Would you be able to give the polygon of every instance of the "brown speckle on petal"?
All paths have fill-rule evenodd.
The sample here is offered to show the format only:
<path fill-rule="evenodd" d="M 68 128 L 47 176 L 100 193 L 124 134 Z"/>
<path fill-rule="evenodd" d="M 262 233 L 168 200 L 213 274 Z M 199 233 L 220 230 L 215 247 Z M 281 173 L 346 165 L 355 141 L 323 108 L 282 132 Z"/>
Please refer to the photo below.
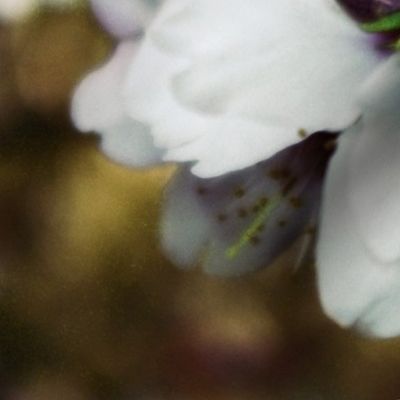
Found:
<path fill-rule="evenodd" d="M 242 208 L 239 208 L 237 212 L 237 216 L 240 218 L 246 218 L 248 215 L 248 213 L 246 209 Z"/>
<path fill-rule="evenodd" d="M 302 128 L 300 129 L 299 129 L 297 133 L 300 138 L 304 139 L 308 137 L 308 134 L 306 130 Z"/>
<path fill-rule="evenodd" d="M 297 209 L 303 206 L 303 202 L 301 198 L 296 196 L 294 196 L 290 198 L 289 201 L 292 207 Z"/>
<path fill-rule="evenodd" d="M 218 222 L 222 223 L 226 221 L 228 218 L 228 216 L 226 215 L 227 214 L 221 213 L 217 215 L 217 218 Z"/>
<path fill-rule="evenodd" d="M 278 222 L 278 226 L 282 228 L 286 226 L 287 225 L 287 221 L 285 220 L 279 220 Z"/>
<path fill-rule="evenodd" d="M 259 206 L 263 208 L 264 207 L 269 203 L 269 198 L 265 196 L 264 196 L 260 198 L 259 202 Z"/>
<path fill-rule="evenodd" d="M 206 188 L 203 186 L 198 186 L 196 192 L 197 190 L 197 194 L 201 196 L 206 195 L 208 192 L 207 188 Z"/>
<path fill-rule="evenodd" d="M 254 236 L 250 237 L 250 243 L 255 246 L 257 246 L 260 242 L 260 238 L 257 236 Z"/>
<path fill-rule="evenodd" d="M 245 194 L 246 193 L 244 189 L 240 187 L 238 188 L 234 191 L 234 196 L 238 198 L 242 198 Z"/>

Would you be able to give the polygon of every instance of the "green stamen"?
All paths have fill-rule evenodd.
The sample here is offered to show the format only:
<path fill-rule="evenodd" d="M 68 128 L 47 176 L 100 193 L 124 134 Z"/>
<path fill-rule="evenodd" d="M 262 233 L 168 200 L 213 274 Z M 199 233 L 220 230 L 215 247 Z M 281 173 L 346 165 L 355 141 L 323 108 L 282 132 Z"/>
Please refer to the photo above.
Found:
<path fill-rule="evenodd" d="M 373 33 L 386 32 L 395 30 L 400 29 L 400 12 L 397 12 L 390 14 L 379 19 L 375 21 L 361 24 L 361 28 L 367 32 Z"/>
<path fill-rule="evenodd" d="M 280 193 L 272 198 L 270 202 L 262 207 L 250 225 L 241 236 L 238 241 L 228 248 L 225 254 L 227 258 L 231 260 L 237 257 L 240 252 L 245 246 L 249 245 L 254 237 L 259 233 L 266 221 L 277 207 L 280 203 L 283 197 Z"/>

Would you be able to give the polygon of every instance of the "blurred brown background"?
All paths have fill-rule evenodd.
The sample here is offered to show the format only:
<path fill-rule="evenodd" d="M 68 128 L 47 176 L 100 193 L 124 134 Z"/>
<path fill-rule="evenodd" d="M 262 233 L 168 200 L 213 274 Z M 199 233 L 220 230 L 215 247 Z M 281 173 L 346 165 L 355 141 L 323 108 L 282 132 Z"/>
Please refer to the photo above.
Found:
<path fill-rule="evenodd" d="M 396 399 L 400 397 L 400 340 L 374 341 L 340 329 L 323 316 L 317 301 L 312 265 L 293 273 L 292 260 L 296 247 L 284 255 L 273 267 L 239 279 L 223 280 L 194 271 L 180 271 L 170 264 L 159 249 L 158 224 L 163 188 L 173 172 L 171 168 L 137 171 L 113 164 L 98 152 L 96 135 L 82 135 L 74 131 L 69 119 L 68 108 L 72 89 L 86 73 L 106 57 L 113 44 L 96 23 L 84 3 L 62 11 L 43 9 L 22 21 L 0 21 L 0 399 L 15 400 L 103 400 L 195 400 L 199 399 L 232 400 L 369 400 Z"/>

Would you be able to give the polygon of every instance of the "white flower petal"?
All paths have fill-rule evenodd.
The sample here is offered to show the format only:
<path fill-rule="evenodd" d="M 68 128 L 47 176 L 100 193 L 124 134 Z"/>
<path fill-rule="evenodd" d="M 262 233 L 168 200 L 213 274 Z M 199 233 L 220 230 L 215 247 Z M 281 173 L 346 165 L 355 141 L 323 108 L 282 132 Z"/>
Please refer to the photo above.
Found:
<path fill-rule="evenodd" d="M 353 207 L 350 206 L 349 191 L 353 189 L 350 180 L 351 160 L 353 156 L 353 149 L 361 138 L 361 123 L 341 137 L 338 150 L 331 161 L 323 198 L 322 220 L 320 224 L 320 231 L 317 248 L 317 266 L 319 290 L 323 307 L 326 313 L 344 327 L 354 326 L 365 334 L 384 337 L 389 337 L 400 333 L 400 269 L 398 263 L 386 264 L 379 262 L 363 243 L 363 239 L 354 223 Z"/>
<path fill-rule="evenodd" d="M 119 121 L 124 114 L 122 94 L 122 88 L 123 80 L 127 72 L 129 65 L 133 59 L 136 49 L 136 43 L 131 41 L 127 41 L 120 44 L 110 58 L 103 66 L 91 73 L 80 83 L 75 92 L 72 100 L 71 111 L 73 121 L 78 128 L 83 131 L 89 131 L 96 130 L 114 124 Z"/>
<path fill-rule="evenodd" d="M 230 114 L 267 123 L 267 129 L 280 123 L 286 126 L 290 124 L 293 128 L 286 133 L 294 144 L 297 140 L 296 131 L 301 128 L 311 132 L 322 130 L 341 130 L 355 120 L 360 112 L 354 92 L 380 61 L 380 56 L 374 51 L 369 39 L 332 1 L 322 0 L 254 0 L 251 4 L 238 0 L 221 0 L 217 4 L 212 0 L 192 0 L 181 13 L 153 28 L 151 33 L 160 45 L 174 50 L 175 57 L 181 56 L 189 58 L 190 66 L 186 70 L 175 75 L 174 87 L 181 100 L 198 110 L 215 115 Z M 266 135 L 274 136 L 283 133 L 266 130 Z"/>
<path fill-rule="evenodd" d="M 201 179 L 191 174 L 187 168 L 179 174 L 168 193 L 162 226 L 162 236 L 164 246 L 173 261 L 184 266 L 194 266 L 200 257 L 202 265 L 207 272 L 220 275 L 238 275 L 268 265 L 303 232 L 318 208 L 321 181 L 331 152 L 324 147 L 333 136 L 318 134 L 299 144 L 281 152 L 272 158 L 249 168 L 216 178 L 208 179 Z"/>
<path fill-rule="evenodd" d="M 127 41 L 120 44 L 111 58 L 104 66 L 88 75 L 78 87 L 74 95 L 71 108 L 72 118 L 77 128 L 85 132 L 94 131 L 102 136 L 101 147 L 108 156 L 117 161 L 136 166 L 144 166 L 160 162 L 162 154 L 161 150 L 155 147 L 148 128 L 142 123 L 133 119 L 126 114 L 122 95 L 122 88 L 127 69 L 134 56 L 136 43 Z"/>
<path fill-rule="evenodd" d="M 262 124 L 248 120 L 228 116 L 219 118 L 205 118 L 204 124 L 191 125 L 192 134 L 196 133 L 197 139 L 167 151 L 164 160 L 181 162 L 194 160 L 198 161 L 191 170 L 195 175 L 205 178 L 222 175 L 226 173 L 244 168 L 266 159 L 283 149 L 293 144 L 293 142 L 286 133 L 293 130 L 282 126 L 270 127 L 275 136 L 265 134 L 266 127 Z M 295 136 L 300 139 L 297 131 Z"/>
<path fill-rule="evenodd" d="M 161 52 L 150 43 L 146 38 L 138 50 L 134 61 L 130 67 L 128 77 L 124 89 L 125 103 L 131 117 L 144 123 L 151 126 L 153 135 L 156 143 L 161 146 L 167 148 L 173 147 L 194 139 L 196 136 L 192 134 L 192 126 L 203 122 L 202 118 L 197 114 L 180 106 L 173 97 L 168 85 L 168 79 L 170 70 L 175 68 L 176 62 Z"/>
<path fill-rule="evenodd" d="M 257 0 L 251 5 L 240 0 L 222 0 L 216 3 L 210 0 L 168 1 L 150 27 L 130 71 L 125 95 L 130 117 L 149 125 L 156 144 L 166 150 L 165 161 L 194 162 L 192 172 L 205 179 L 250 166 L 301 140 L 300 131 L 313 132 L 323 130 L 339 130 L 354 122 L 361 112 L 354 96 L 358 86 L 379 62 L 380 57 L 369 44 L 369 39 L 344 13 L 333 1 L 319 0 L 301 0 L 294 2 L 287 0 Z"/>
<path fill-rule="evenodd" d="M 110 33 L 119 38 L 125 38 L 134 36 L 140 33 L 152 18 L 156 9 L 163 0 L 90 0 L 95 14 L 102 24 Z"/>
<path fill-rule="evenodd" d="M 366 107 L 362 122 L 362 131 L 360 137 L 354 144 L 350 159 L 350 193 L 352 208 L 360 234 L 371 251 L 383 262 L 391 262 L 400 259 L 400 115 L 399 111 L 400 97 L 400 57 L 395 55 L 375 73 L 367 83 L 360 97 Z"/>
<path fill-rule="evenodd" d="M 198 176 L 206 178 L 220 175 L 250 166 L 259 161 L 267 159 L 277 152 L 302 139 L 299 135 L 299 130 L 295 130 L 293 126 L 283 123 L 273 125 L 231 114 L 216 116 L 194 111 L 177 102 L 170 88 L 170 77 L 178 70 L 185 66 L 186 62 L 175 58 L 157 49 L 147 37 L 136 54 L 135 60 L 130 67 L 125 93 L 125 101 L 131 117 L 148 125 L 151 129 L 151 133 L 157 146 L 167 149 L 164 160 L 182 162 L 197 161 L 192 170 Z"/>
<path fill-rule="evenodd" d="M 103 131 L 101 143 L 101 148 L 105 154 L 113 160 L 117 162 L 132 166 L 141 167 L 149 166 L 160 163 L 163 155 L 163 151 L 155 146 L 152 138 L 147 127 L 140 123 L 128 118 L 121 120 L 118 124 L 111 126 Z"/>

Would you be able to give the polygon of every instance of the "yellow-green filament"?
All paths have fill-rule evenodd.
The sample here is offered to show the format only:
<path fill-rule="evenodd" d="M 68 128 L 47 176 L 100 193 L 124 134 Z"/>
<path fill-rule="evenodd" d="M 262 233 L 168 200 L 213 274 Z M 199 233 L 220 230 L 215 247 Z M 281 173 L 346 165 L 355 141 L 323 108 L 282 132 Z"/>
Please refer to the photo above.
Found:
<path fill-rule="evenodd" d="M 260 231 L 265 222 L 270 216 L 280 203 L 283 197 L 281 194 L 278 194 L 272 198 L 270 202 L 261 207 L 260 210 L 250 225 L 240 237 L 238 241 L 228 248 L 225 254 L 228 259 L 233 259 L 237 257 L 240 252 L 243 248 L 251 243 L 252 238 L 256 236 Z"/>

